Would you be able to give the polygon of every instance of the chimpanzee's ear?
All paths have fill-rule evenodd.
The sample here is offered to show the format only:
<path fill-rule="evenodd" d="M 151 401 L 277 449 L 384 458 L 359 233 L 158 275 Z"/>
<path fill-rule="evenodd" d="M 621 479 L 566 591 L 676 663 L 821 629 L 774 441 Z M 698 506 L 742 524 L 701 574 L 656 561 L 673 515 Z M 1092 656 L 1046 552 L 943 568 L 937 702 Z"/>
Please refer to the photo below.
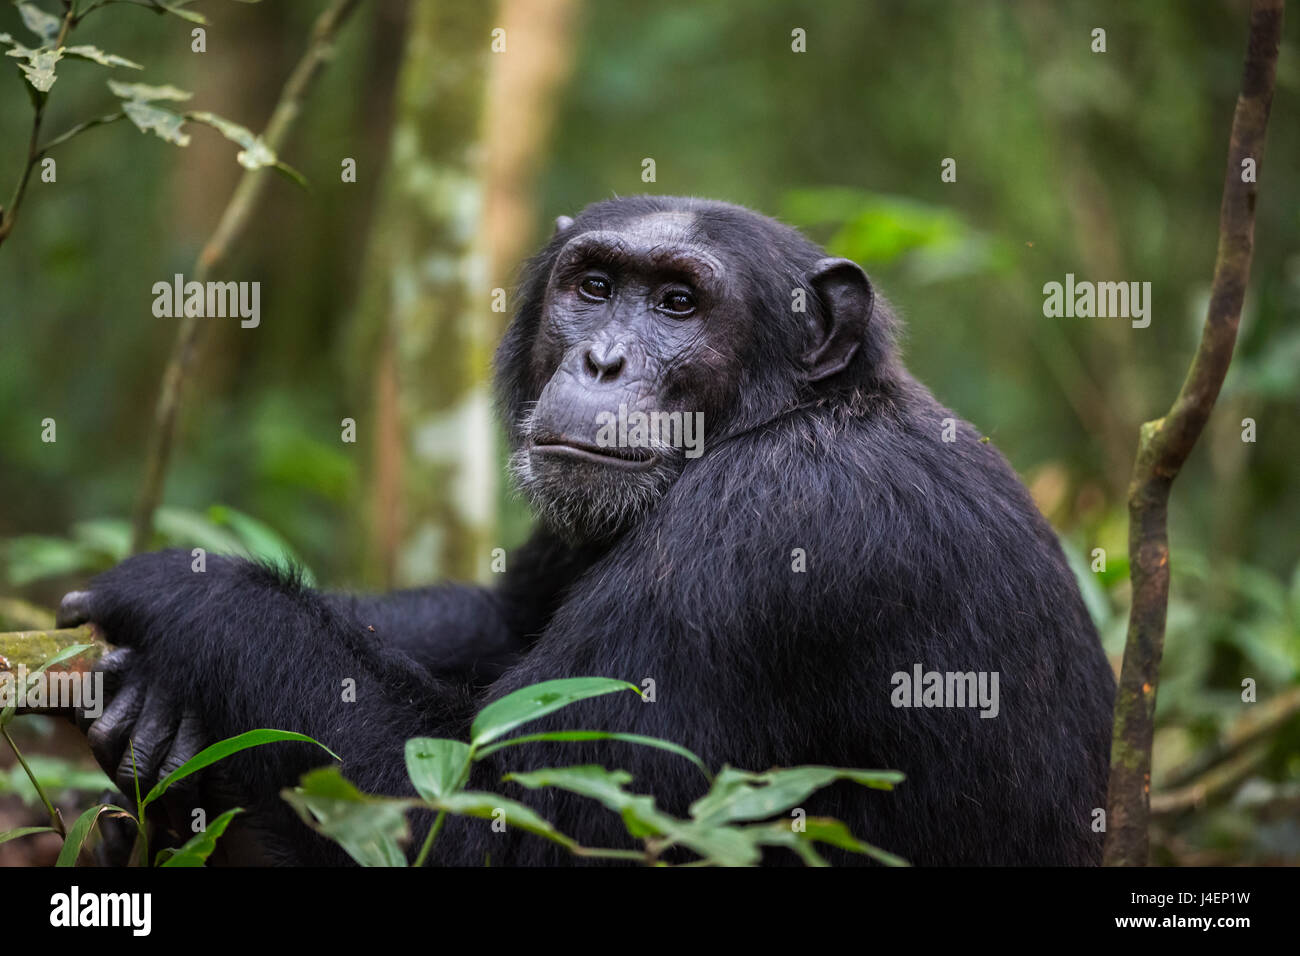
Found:
<path fill-rule="evenodd" d="M 874 293 L 870 282 L 861 268 L 854 262 L 841 258 L 823 258 L 812 267 L 807 278 L 821 302 L 820 317 L 815 309 L 807 312 L 812 345 L 802 357 L 809 381 L 819 381 L 842 371 L 853 358 L 863 340 L 873 309 Z"/>
<path fill-rule="evenodd" d="M 574 224 L 574 218 L 564 215 L 559 215 L 555 221 L 555 233 L 557 234 L 566 230 Z"/>

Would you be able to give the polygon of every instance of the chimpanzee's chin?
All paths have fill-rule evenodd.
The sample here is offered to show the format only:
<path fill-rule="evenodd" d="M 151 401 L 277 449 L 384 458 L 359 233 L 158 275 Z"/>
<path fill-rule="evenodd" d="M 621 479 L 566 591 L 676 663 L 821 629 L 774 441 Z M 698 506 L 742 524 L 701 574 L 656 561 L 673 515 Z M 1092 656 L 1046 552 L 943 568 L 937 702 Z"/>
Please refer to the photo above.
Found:
<path fill-rule="evenodd" d="M 680 469 L 672 459 L 657 458 L 645 467 L 630 468 L 569 455 L 541 453 L 534 447 L 524 447 L 511 456 L 511 473 L 516 485 L 549 527 L 572 543 L 594 543 L 612 540 L 631 528 L 649 513 L 668 490 Z"/>

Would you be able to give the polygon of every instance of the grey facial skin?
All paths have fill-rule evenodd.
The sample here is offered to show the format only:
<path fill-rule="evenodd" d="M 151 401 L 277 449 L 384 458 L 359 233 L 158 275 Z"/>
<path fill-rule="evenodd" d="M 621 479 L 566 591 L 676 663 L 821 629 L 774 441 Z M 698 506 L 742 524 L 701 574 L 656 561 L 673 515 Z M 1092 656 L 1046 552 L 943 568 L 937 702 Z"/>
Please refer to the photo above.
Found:
<path fill-rule="evenodd" d="M 568 239 L 555 259 L 546 293 L 538 347 L 555 365 L 553 374 L 519 426 L 524 439 L 510 462 L 516 482 L 552 525 L 588 540 L 614 535 L 664 495 L 685 464 L 684 449 L 662 440 L 627 446 L 611 445 L 597 437 L 602 423 L 621 414 L 700 414 L 687 406 L 686 389 L 679 387 L 702 349 L 708 354 L 702 323 L 725 306 L 728 296 L 725 268 L 717 256 L 693 238 L 693 214 L 659 213 L 639 218 L 616 230 L 585 230 Z M 559 220 L 561 230 L 573 227 Z"/>

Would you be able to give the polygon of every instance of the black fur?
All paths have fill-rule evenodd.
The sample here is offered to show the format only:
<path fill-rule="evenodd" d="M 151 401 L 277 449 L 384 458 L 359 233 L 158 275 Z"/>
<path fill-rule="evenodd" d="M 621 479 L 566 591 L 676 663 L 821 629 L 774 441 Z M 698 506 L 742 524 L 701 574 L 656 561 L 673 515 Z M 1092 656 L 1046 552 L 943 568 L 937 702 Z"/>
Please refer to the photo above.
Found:
<path fill-rule="evenodd" d="M 499 395 L 513 441 L 553 369 L 540 362 L 537 340 L 552 264 L 565 241 L 587 229 L 619 230 L 651 213 L 688 213 L 694 238 L 715 251 L 744 306 L 735 315 L 730 368 L 700 385 L 712 415 L 705 455 L 682 463 L 677 478 L 638 521 L 611 539 L 576 546 L 545 529 L 510 559 L 504 582 L 493 591 L 454 585 L 373 598 L 320 595 L 272 571 L 234 559 L 210 558 L 206 574 L 191 574 L 188 555 L 174 552 L 135 557 L 105 575 L 64 616 L 97 620 L 114 641 L 135 648 L 130 683 L 199 715 L 211 739 L 266 725 L 310 733 L 343 755 L 345 775 L 369 792 L 408 794 L 402 742 L 416 735 L 465 737 L 473 711 L 506 692 L 546 678 L 597 675 L 656 682 L 656 704 L 620 694 L 581 702 L 542 722 L 542 727 L 620 730 L 669 738 L 696 751 L 710 764 L 756 769 L 804 764 L 901 769 L 908 779 L 891 793 L 840 784 L 808 800 L 808 813 L 838 816 L 858 835 L 919 864 L 1091 864 L 1100 861 L 1092 810 L 1105 804 L 1113 680 L 1055 536 L 1002 456 L 962 422 L 955 443 L 940 440 L 948 412 L 900 365 L 889 306 L 878 296 L 847 369 L 810 383 L 798 363 L 810 336 L 805 317 L 791 313 L 791 289 L 806 288 L 814 315 L 827 307 L 806 277 L 826 253 L 794 231 L 734 205 L 685 199 L 638 197 L 595 204 L 555 236 L 524 271 L 519 311 L 497 354 Z M 294 818 L 277 794 L 322 757 L 309 745 L 277 744 L 236 757 L 224 773 L 256 824 L 268 860 L 333 864 L 343 857 Z M 589 763 L 624 768 L 669 811 L 680 815 L 705 786 L 697 770 L 676 756 L 635 746 L 595 742 L 509 748 L 477 767 L 473 786 L 494 789 L 506 770 Z M 983 720 L 974 709 L 892 707 L 890 676 L 920 663 L 926 670 L 1000 673 L 1000 715 Z M 449 818 L 434 860 L 454 864 L 544 864 L 570 861 L 564 850 L 525 833 L 492 833 L 486 822 Z M 505 788 L 592 847 L 631 845 L 617 818 L 583 798 Z M 137 717 L 109 712 L 101 741 L 131 729 Z M 340 702 L 341 681 L 357 680 L 358 702 Z M 807 551 L 807 573 L 791 571 L 794 548 Z"/>

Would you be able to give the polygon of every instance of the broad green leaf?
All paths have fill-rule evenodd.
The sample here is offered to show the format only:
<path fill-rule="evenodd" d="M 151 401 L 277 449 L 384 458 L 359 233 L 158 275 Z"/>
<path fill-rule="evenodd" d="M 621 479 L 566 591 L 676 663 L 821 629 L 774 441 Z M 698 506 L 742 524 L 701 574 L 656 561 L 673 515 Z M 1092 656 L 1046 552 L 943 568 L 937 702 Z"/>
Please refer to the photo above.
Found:
<path fill-rule="evenodd" d="M 108 67 L 122 67 L 136 69 L 143 69 L 143 66 L 118 55 L 106 53 L 94 46 L 88 45 L 80 45 L 63 48 L 63 54 L 89 60 Z"/>
<path fill-rule="evenodd" d="M 470 749 L 468 745 L 458 740 L 430 738 L 412 738 L 405 743 L 405 760 L 409 776 L 418 793 L 425 799 L 431 802 L 449 795 L 458 788 L 463 773 L 470 760 Z"/>
<path fill-rule="evenodd" d="M 223 813 L 217 818 L 203 831 L 196 834 L 182 846 L 171 853 L 157 864 L 165 867 L 202 867 L 215 849 L 217 841 L 224 832 L 235 815 L 242 812 L 242 808 L 234 808 Z"/>
<path fill-rule="evenodd" d="M 139 83 L 126 83 L 108 79 L 107 84 L 114 95 L 122 99 L 146 102 L 159 100 L 178 101 L 189 100 L 193 94 L 171 85 L 158 86 Z"/>
<path fill-rule="evenodd" d="M 75 865 L 82 848 L 92 832 L 100 816 L 106 812 L 116 812 L 131 816 L 125 810 L 114 805 L 100 805 L 89 808 L 81 814 L 68 832 L 56 862 L 56 867 L 71 867 Z"/>
<path fill-rule="evenodd" d="M 26 836 L 47 832 L 57 832 L 53 827 L 35 826 L 33 827 L 24 827 L 0 833 L 0 844 Z"/>
<path fill-rule="evenodd" d="M 61 20 L 28 2 L 19 2 L 17 6 L 24 25 L 32 32 L 39 36 L 44 43 L 51 44 L 57 39 L 61 29 Z"/>
<path fill-rule="evenodd" d="M 477 758 L 485 757 L 501 749 L 520 744 L 536 742 L 568 742 L 598 740 L 613 740 L 657 748 L 673 753 L 690 761 L 698 767 L 705 776 L 706 780 L 712 780 L 712 775 L 702 760 L 690 750 L 672 742 L 655 737 L 628 733 L 593 731 L 559 731 L 520 736 L 501 741 L 478 751 Z"/>
<path fill-rule="evenodd" d="M 892 789 L 893 785 L 903 780 L 903 775 L 895 771 L 869 771 L 813 766 L 808 766 L 755 773 L 724 767 L 715 780 L 710 792 L 691 805 L 690 814 L 696 821 L 711 825 L 741 821 L 762 820 L 792 808 L 817 790 L 839 780 L 848 780 L 877 789 Z"/>
<path fill-rule="evenodd" d="M 603 677 L 584 677 L 546 681 L 517 690 L 490 704 L 478 714 L 471 727 L 471 743 L 477 747 L 496 739 L 516 727 L 562 708 L 576 701 L 626 690 L 640 695 L 640 690 L 630 683 Z"/>
<path fill-rule="evenodd" d="M 343 777 L 337 768 L 329 767 L 310 772 L 303 777 L 299 787 L 282 791 L 283 798 L 291 804 L 306 824 L 333 839 L 361 866 L 407 866 L 407 860 L 399 844 L 410 836 L 404 811 L 418 805 L 416 801 L 366 796 Z"/>
<path fill-rule="evenodd" d="M 126 100 L 123 104 L 123 110 L 134 125 L 142 132 L 153 133 L 165 141 L 183 147 L 189 144 L 190 136 L 181 131 L 184 124 L 184 118 L 177 114 L 158 108 L 137 100 Z"/>
<path fill-rule="evenodd" d="M 503 812 L 506 825 L 515 827 L 545 838 L 572 849 L 578 845 L 574 840 L 555 829 L 551 824 L 530 808 L 523 804 L 492 793 L 473 791 L 459 791 L 432 802 L 435 807 L 455 814 L 495 820 L 497 811 Z"/>
<path fill-rule="evenodd" d="M 144 798 L 141 808 L 146 807 L 159 797 L 172 785 L 196 772 L 233 754 L 257 746 L 284 741 L 312 743 L 324 750 L 337 760 L 341 759 L 334 752 L 309 736 L 294 732 L 271 729 L 256 729 L 219 742 L 206 748 L 157 783 Z"/>

